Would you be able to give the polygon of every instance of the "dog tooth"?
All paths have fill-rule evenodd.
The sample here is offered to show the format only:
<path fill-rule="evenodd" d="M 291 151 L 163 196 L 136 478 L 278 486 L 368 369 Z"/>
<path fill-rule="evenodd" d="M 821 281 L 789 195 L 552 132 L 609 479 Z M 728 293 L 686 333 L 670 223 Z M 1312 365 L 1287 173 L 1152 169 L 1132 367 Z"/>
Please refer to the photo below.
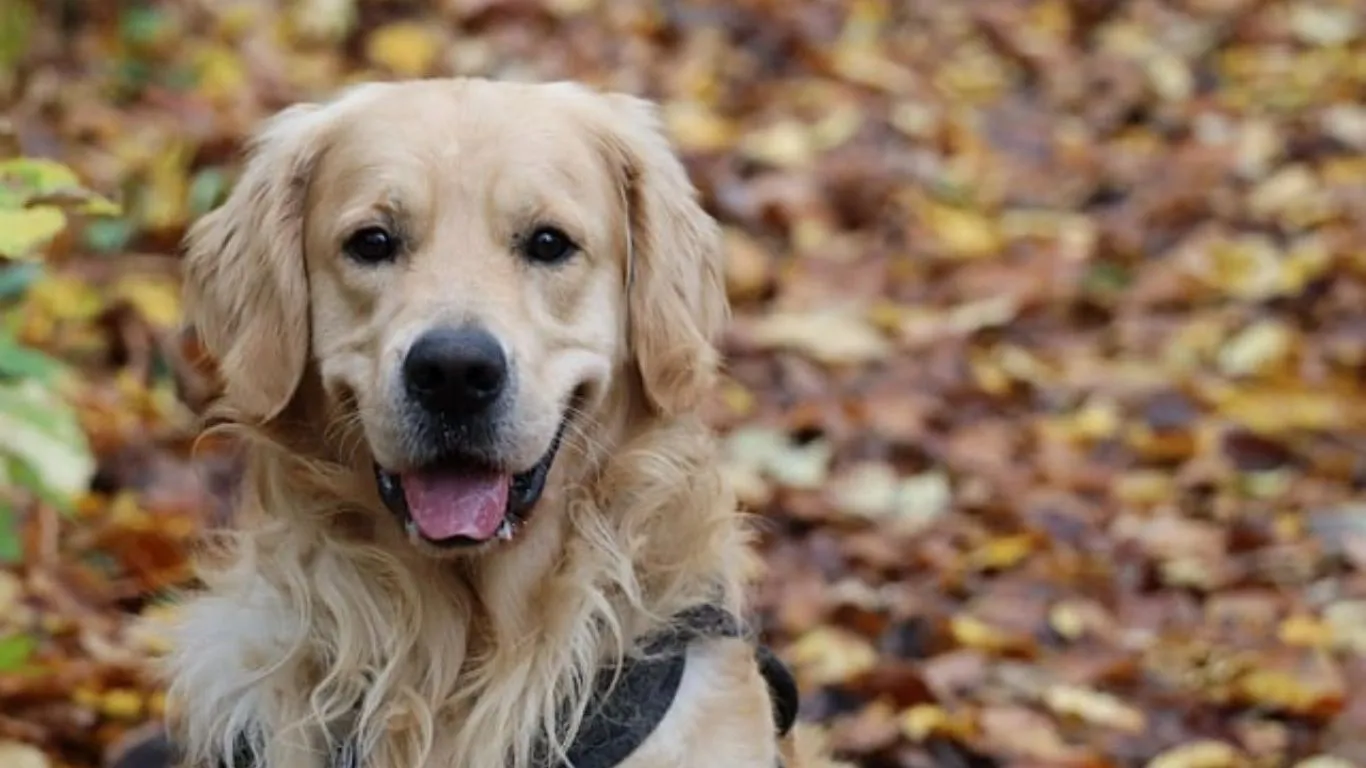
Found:
<path fill-rule="evenodd" d="M 513 528 L 510 520 L 504 519 L 500 525 L 496 533 L 497 538 L 503 541 L 510 541 L 513 535 Z"/>

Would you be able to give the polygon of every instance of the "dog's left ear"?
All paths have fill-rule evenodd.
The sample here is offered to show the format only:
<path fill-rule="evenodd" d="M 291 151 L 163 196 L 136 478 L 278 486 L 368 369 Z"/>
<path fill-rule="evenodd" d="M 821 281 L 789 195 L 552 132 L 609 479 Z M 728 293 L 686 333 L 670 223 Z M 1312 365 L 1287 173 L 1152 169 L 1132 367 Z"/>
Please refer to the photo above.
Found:
<path fill-rule="evenodd" d="M 696 408 L 714 381 L 718 367 L 717 339 L 730 313 L 724 283 L 724 255 L 720 228 L 699 204 L 697 192 L 665 135 L 654 103 L 625 94 L 604 94 L 612 109 L 611 124 L 603 131 L 609 154 L 620 172 L 630 237 L 627 271 L 629 344 L 651 406 L 661 415 L 675 415 Z"/>

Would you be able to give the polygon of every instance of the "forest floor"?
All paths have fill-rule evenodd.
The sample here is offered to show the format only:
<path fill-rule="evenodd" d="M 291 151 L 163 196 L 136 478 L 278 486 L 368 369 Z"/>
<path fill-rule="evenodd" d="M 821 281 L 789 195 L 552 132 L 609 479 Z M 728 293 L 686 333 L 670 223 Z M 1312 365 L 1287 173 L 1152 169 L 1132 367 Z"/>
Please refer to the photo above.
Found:
<path fill-rule="evenodd" d="M 726 226 L 734 323 L 726 339 L 727 379 L 710 406 L 747 508 L 762 516 L 768 574 L 756 596 L 765 632 L 804 686 L 803 717 L 824 724 L 841 756 L 866 766 L 1366 766 L 1366 616 L 1366 15 L 1358 0 L 810 0 L 658 0 L 252 0 L 119 3 L 0 0 L 0 119 L 23 155 L 58 159 L 123 209 L 118 217 L 81 218 L 43 249 L 42 271 L 0 260 L 5 329 L 74 369 L 68 388 L 94 460 L 88 488 L 67 511 L 10 493 L 22 547 L 5 547 L 0 579 L 0 766 L 96 766 L 109 742 L 165 706 L 145 663 L 163 651 L 164 590 L 187 583 L 188 546 L 206 522 L 223 520 L 233 466 L 212 450 L 192 457 L 193 414 L 208 388 L 178 333 L 177 244 L 188 222 L 218 202 L 235 177 L 242 140 L 268 113 L 355 80 L 451 73 L 582 80 L 655 98 L 709 210 Z"/>

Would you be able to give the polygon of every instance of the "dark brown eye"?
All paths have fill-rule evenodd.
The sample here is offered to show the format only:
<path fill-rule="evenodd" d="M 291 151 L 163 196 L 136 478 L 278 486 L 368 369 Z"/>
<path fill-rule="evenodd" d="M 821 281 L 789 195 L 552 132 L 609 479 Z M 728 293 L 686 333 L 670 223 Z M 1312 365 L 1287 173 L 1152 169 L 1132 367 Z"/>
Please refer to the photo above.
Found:
<path fill-rule="evenodd" d="M 554 227 L 538 227 L 523 243 L 521 249 L 526 258 L 532 261 L 545 264 L 552 264 L 559 263 L 575 253 L 578 249 L 575 243 L 562 231 Z"/>
<path fill-rule="evenodd" d="M 381 227 L 367 227 L 352 234 L 344 244 L 344 250 L 352 259 L 365 264 L 376 264 L 391 261 L 399 250 L 399 239 Z"/>

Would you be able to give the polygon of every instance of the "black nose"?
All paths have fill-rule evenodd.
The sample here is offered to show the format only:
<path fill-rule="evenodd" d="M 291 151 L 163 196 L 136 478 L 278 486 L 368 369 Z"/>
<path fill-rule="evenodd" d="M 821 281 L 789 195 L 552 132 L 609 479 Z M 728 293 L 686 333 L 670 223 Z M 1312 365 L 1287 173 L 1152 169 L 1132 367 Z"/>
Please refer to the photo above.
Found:
<path fill-rule="evenodd" d="M 427 409 L 457 415 L 468 415 L 483 410 L 497 400 L 507 381 L 508 366 L 502 347 L 492 335 L 480 328 L 440 328 L 426 332 L 410 348 L 402 366 L 406 389 L 411 397 Z"/>

